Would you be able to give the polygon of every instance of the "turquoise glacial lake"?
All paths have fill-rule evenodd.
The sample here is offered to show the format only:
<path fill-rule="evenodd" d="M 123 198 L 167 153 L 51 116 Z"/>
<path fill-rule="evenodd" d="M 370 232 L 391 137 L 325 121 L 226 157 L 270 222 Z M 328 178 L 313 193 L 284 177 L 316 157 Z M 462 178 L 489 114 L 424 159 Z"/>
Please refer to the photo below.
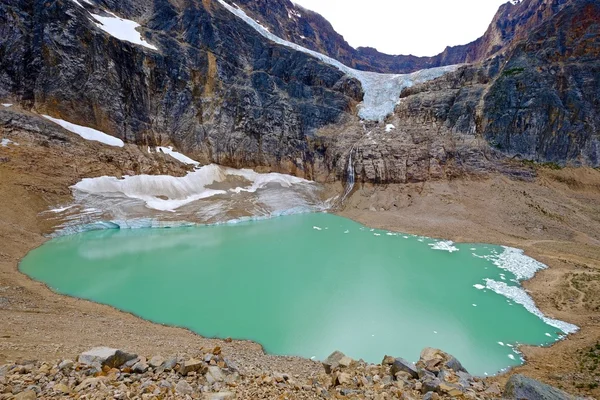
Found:
<path fill-rule="evenodd" d="M 206 337 L 249 339 L 260 343 L 268 353 L 323 359 L 336 349 L 354 358 L 377 363 L 387 354 L 416 361 L 423 347 L 438 347 L 456 356 L 472 374 L 492 374 L 523 362 L 515 349 L 518 344 L 547 345 L 564 335 L 559 321 L 544 320 L 519 285 L 519 272 L 508 271 L 502 262 L 518 267 L 535 261 L 503 247 L 477 244 L 459 244 L 371 229 L 339 216 L 319 213 L 297 215 L 233 224 L 163 229 L 101 230 L 55 238 L 29 254 L 20 265 L 21 271 L 60 293 L 110 305 L 155 322 L 186 327 Z"/>

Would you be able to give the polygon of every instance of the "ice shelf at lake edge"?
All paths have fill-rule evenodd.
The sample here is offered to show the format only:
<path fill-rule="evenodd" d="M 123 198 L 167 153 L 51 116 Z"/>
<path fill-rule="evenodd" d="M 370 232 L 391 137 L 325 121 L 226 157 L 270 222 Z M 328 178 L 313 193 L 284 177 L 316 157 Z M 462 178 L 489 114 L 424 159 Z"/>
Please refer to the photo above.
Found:
<path fill-rule="evenodd" d="M 386 74 L 361 71 L 351 68 L 332 58 L 283 39 L 273 34 L 260 24 L 248 16 L 242 9 L 231 6 L 223 0 L 218 0 L 220 4 L 232 13 L 243 20 L 264 37 L 276 43 L 310 55 L 324 62 L 337 68 L 349 76 L 355 78 L 361 82 L 364 93 L 364 99 L 359 111 L 359 115 L 363 120 L 382 121 L 393 112 L 403 89 L 424 82 L 434 79 L 457 69 L 460 65 L 453 65 L 422 70 L 409 74 Z"/>

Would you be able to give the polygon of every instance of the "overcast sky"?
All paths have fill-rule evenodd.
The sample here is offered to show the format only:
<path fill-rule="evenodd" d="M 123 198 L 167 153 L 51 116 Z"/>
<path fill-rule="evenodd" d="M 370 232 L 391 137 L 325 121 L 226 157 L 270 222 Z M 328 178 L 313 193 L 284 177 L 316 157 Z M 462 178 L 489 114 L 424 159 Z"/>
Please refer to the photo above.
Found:
<path fill-rule="evenodd" d="M 319 13 L 331 22 L 333 26 L 353 47 L 364 46 L 376 47 L 381 52 L 392 54 L 411 54 L 421 56 L 430 56 L 440 53 L 448 45 L 466 44 L 478 38 L 484 33 L 500 5 L 509 0 L 293 0 L 294 2 Z"/>

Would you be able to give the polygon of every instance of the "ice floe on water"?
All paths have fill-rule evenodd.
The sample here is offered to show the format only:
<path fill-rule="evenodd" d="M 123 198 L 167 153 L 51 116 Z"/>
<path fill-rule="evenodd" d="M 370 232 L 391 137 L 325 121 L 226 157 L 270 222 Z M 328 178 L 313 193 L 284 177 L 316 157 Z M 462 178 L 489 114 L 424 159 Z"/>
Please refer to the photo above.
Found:
<path fill-rule="evenodd" d="M 109 12 L 107 12 L 113 16 L 109 17 L 105 17 L 97 14 L 90 13 L 96 21 L 95 25 L 102 30 L 112 36 L 120 40 L 143 46 L 153 50 L 159 50 L 154 46 L 147 42 L 137 30 L 141 26 L 134 21 L 121 18 Z"/>
<path fill-rule="evenodd" d="M 455 245 L 454 247 L 454 242 L 450 241 L 439 241 L 437 242 L 428 244 L 430 245 L 433 250 L 437 250 L 446 251 L 450 252 L 450 253 L 459 251 L 459 250 Z"/>
<path fill-rule="evenodd" d="M 220 4 L 232 13 L 243 20 L 264 37 L 276 43 L 310 55 L 327 64 L 334 66 L 347 75 L 360 81 L 364 92 L 364 98 L 358 114 L 362 119 L 376 121 L 383 121 L 387 115 L 392 113 L 399 99 L 402 90 L 411 86 L 437 78 L 460 67 L 456 65 L 427 69 L 408 74 L 386 74 L 362 71 L 351 68 L 332 58 L 283 39 L 275 35 L 256 21 L 248 16 L 242 9 L 231 5 L 222 0 L 218 0 Z"/>
<path fill-rule="evenodd" d="M 108 145 L 116 147 L 123 147 L 124 143 L 122 140 L 95 129 L 71 123 L 64 120 L 51 117 L 47 115 L 41 115 L 45 118 L 61 126 L 65 129 L 74 133 L 87 140 L 96 141 Z"/>
<path fill-rule="evenodd" d="M 491 290 L 503 296 L 504 296 L 521 305 L 531 313 L 537 316 L 549 325 L 559 329 L 567 334 L 576 332 L 579 328 L 575 325 L 562 321 L 547 317 L 538 309 L 533 300 L 524 289 L 518 286 L 510 286 L 504 282 L 500 282 L 490 279 L 486 279 L 486 288 Z"/>

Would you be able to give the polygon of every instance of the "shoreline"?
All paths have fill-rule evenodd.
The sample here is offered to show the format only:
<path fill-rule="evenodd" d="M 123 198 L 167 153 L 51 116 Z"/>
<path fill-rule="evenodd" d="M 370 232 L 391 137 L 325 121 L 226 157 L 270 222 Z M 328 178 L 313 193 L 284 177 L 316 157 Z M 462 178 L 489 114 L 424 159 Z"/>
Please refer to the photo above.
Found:
<path fill-rule="evenodd" d="M 55 236 L 56 231 L 43 235 L 44 240 L 38 245 L 30 249 L 16 264 L 16 271 L 27 279 L 42 286 L 47 290 L 59 296 L 68 297 L 77 301 L 87 302 L 110 308 L 113 312 L 123 313 L 146 322 L 168 328 L 182 329 L 201 338 L 210 340 L 223 341 L 230 339 L 236 342 L 246 343 L 259 346 L 264 355 L 275 357 L 292 357 L 319 364 L 323 361 L 296 355 L 291 355 L 268 353 L 262 343 L 251 339 L 226 337 L 214 337 L 206 336 L 187 327 L 178 325 L 166 324 L 142 317 L 134 312 L 118 308 L 110 304 L 59 292 L 53 289 L 43 281 L 36 279 L 21 271 L 21 263 L 30 253 L 53 239 L 92 231 L 84 231 L 72 232 Z M 515 248 L 509 245 L 480 242 L 462 242 L 441 238 L 435 238 L 419 233 L 411 233 L 394 230 L 382 229 L 367 225 L 359 221 L 344 216 L 344 210 L 332 212 L 326 211 L 316 211 L 294 214 L 295 215 L 317 213 L 325 213 L 348 219 L 361 225 L 362 227 L 429 239 L 436 241 L 450 241 L 462 244 L 499 246 L 505 248 Z M 498 377 L 526 364 L 524 355 L 520 348 L 526 346 L 541 348 L 549 348 L 579 332 L 580 327 L 576 326 L 577 330 L 573 332 L 567 332 L 557 327 L 563 334 L 557 339 L 551 343 L 535 345 L 525 345 L 519 344 L 515 346 L 522 361 L 521 365 L 513 366 L 508 366 L 490 375 L 473 375 L 482 378 L 489 378 Z M 183 222 L 181 226 L 167 227 L 150 227 L 128 228 L 123 229 L 165 229 L 199 227 L 207 227 L 221 225 L 235 225 L 239 223 L 226 221 L 212 224 L 195 224 Z M 288 215 L 278 215 L 269 217 L 240 221 L 244 223 L 248 223 L 284 217 Z M 541 270 L 536 270 L 531 278 L 519 280 L 518 287 L 523 287 L 524 283 L 533 280 Z M 537 315 L 528 310 L 532 314 L 541 319 L 548 317 L 541 309 L 542 315 Z M 569 321 L 558 320 L 558 322 L 570 324 Z M 105 228 L 109 230 L 122 228 Z M 514 272 L 499 267 L 499 269 Z M 544 264 L 546 269 L 551 267 Z"/>
<path fill-rule="evenodd" d="M 475 180 L 465 179 L 414 184 L 369 186 L 359 184 L 340 215 L 370 227 L 462 242 L 503 244 L 523 249 L 525 253 L 549 267 L 522 284 L 545 315 L 579 325 L 580 331 L 549 347 L 522 347 L 526 364 L 488 381 L 503 385 L 511 373 L 522 373 L 574 393 L 600 395 L 597 389 L 577 388 L 576 384 L 592 379 L 593 373 L 579 372 L 580 352 L 596 344 L 600 337 L 600 318 L 594 308 L 600 301 L 600 291 L 596 290 L 596 280 L 584 281 L 582 277 L 595 278 L 600 268 L 600 221 L 595 221 L 600 213 L 600 171 L 581 169 L 542 172 L 535 182 L 513 181 L 499 174 Z M 70 146 L 51 141 L 49 146 L 29 132 L 17 138 L 21 146 L 7 148 L 9 162 L 0 164 L 0 182 L 5 189 L 0 194 L 0 316 L 5 323 L 0 328 L 0 363 L 18 359 L 52 359 L 67 358 L 100 345 L 133 350 L 139 354 L 193 354 L 201 348 L 222 347 L 224 353 L 251 374 L 282 371 L 309 378 L 322 373 L 323 367 L 318 363 L 298 357 L 264 355 L 260 344 L 204 338 L 184 329 L 160 325 L 106 306 L 57 294 L 19 271 L 19 262 L 29 252 L 47 241 L 55 223 L 41 214 L 55 204 L 65 204 L 72 199 L 69 187 L 83 177 L 140 173 L 184 174 L 185 170 L 166 159 L 159 164 L 135 146 L 116 151 L 69 136 Z M 131 166 L 131 160 L 138 160 L 140 167 Z M 332 190 L 342 186 L 338 183 L 330 186 Z M 103 161 L 108 154 L 114 161 Z"/>

